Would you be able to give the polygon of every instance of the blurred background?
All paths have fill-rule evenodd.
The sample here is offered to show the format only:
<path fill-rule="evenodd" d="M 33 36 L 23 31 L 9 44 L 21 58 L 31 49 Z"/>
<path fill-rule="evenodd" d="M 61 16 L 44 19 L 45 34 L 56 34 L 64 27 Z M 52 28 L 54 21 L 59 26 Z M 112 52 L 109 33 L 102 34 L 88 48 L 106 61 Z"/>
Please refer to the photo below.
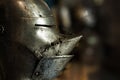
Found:
<path fill-rule="evenodd" d="M 79 35 L 83 35 L 83 37 L 81 41 L 77 45 L 74 50 L 71 54 L 73 54 L 75 55 L 73 59 L 67 65 L 63 72 L 61 72 L 61 74 L 54 80 L 120 80 L 120 33 L 120 0 L 44 0 L 46 1 L 53 12 L 54 15 L 57 22 L 58 27 L 57 27 L 60 32 L 60 33 L 68 35 L 75 35 L 75 36 Z"/>

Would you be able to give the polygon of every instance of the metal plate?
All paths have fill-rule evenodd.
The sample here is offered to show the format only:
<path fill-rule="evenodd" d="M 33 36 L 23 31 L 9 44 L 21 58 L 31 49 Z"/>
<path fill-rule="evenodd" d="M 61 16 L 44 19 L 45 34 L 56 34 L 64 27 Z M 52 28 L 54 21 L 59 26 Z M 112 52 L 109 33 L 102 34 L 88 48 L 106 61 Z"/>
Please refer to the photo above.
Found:
<path fill-rule="evenodd" d="M 34 80 L 50 80 L 54 78 L 59 75 L 59 72 L 63 69 L 66 64 L 73 56 L 71 55 L 63 55 L 65 56 L 60 56 L 46 57 L 42 58 L 39 63 L 35 70 L 35 71 L 32 77 Z"/>

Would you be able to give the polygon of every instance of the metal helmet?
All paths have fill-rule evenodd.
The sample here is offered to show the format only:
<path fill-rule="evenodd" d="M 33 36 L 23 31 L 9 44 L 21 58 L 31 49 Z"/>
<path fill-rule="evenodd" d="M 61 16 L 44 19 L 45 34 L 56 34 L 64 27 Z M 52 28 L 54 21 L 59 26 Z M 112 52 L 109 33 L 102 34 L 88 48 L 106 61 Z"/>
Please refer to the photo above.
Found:
<path fill-rule="evenodd" d="M 81 37 L 81 36 L 75 38 L 69 39 L 63 37 L 57 32 L 56 27 L 56 23 L 52 14 L 50 10 L 43 0 L 3 0 L 3 3 L 1 0 L 0 7 L 1 10 L 0 15 L 0 67 L 1 73 L 0 71 L 1 80 L 50 80 L 56 77 L 66 64 L 72 57 L 72 55 L 68 55 L 72 50 Z"/>

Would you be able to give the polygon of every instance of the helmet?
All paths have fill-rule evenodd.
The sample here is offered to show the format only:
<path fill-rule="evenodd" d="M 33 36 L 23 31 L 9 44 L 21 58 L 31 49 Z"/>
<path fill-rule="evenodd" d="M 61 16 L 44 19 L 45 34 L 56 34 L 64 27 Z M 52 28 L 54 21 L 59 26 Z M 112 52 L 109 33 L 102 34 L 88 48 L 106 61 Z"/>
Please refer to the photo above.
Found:
<path fill-rule="evenodd" d="M 72 55 L 68 55 L 72 50 L 81 37 L 81 36 L 70 39 L 67 38 L 60 35 L 60 34 L 56 29 L 56 23 L 52 14 L 52 13 L 46 4 L 43 0 L 4 0 L 6 1 L 1 1 L 0 6 L 1 11 L 2 11 L 0 15 L 0 45 L 1 43 L 0 50 L 0 61 L 1 63 L 0 70 L 2 70 L 1 76 L 2 80 L 50 80 L 56 77 L 66 64 L 72 57 Z"/>

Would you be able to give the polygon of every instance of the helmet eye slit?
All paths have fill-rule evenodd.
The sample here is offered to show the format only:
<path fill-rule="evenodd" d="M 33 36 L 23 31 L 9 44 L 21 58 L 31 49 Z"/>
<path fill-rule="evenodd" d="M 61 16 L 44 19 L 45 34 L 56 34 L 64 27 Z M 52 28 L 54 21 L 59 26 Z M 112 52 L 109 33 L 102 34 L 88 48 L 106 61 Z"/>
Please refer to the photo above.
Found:
<path fill-rule="evenodd" d="M 35 26 L 39 26 L 50 27 L 57 26 L 55 25 L 45 25 L 39 24 L 35 24 Z"/>

